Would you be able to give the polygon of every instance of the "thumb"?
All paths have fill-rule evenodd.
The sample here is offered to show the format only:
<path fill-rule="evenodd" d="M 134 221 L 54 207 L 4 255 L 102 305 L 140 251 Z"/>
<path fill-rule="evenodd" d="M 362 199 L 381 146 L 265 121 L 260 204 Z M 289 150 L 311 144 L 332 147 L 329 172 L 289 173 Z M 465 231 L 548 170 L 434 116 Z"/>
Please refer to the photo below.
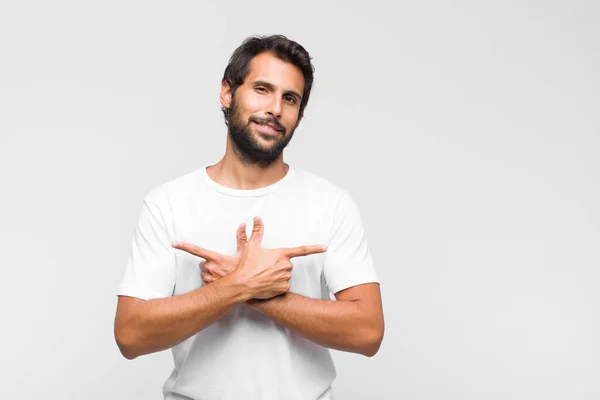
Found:
<path fill-rule="evenodd" d="M 261 218 L 256 216 L 255 218 L 254 216 L 254 223 L 252 233 L 250 238 L 249 241 L 253 243 L 261 244 L 264 232 L 264 227 L 263 222 Z"/>
<path fill-rule="evenodd" d="M 237 247 L 237 251 L 240 252 L 244 249 L 248 241 L 246 233 L 246 225 L 247 224 L 243 223 L 239 225 L 239 226 L 236 233 Z"/>

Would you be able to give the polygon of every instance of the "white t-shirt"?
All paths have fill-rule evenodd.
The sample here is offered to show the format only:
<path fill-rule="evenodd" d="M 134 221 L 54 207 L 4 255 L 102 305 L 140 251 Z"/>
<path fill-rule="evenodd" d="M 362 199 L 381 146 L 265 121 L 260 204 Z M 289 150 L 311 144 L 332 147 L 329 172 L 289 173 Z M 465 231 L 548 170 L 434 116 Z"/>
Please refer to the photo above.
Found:
<path fill-rule="evenodd" d="M 253 216 L 260 216 L 264 223 L 263 248 L 275 248 L 324 243 L 328 248 L 326 253 L 294 258 L 290 291 L 311 298 L 330 300 L 330 294 L 363 283 L 378 282 L 357 206 L 348 193 L 327 180 L 307 171 L 290 166 L 286 176 L 274 184 L 254 190 L 242 190 L 225 187 L 209 178 L 205 166 L 159 186 L 146 196 L 133 238 L 132 251 L 117 294 L 146 299 L 161 298 L 188 293 L 202 286 L 199 265 L 202 259 L 171 247 L 172 240 L 187 242 L 224 254 L 233 254 L 236 250 L 236 228 L 245 221 L 249 238 Z M 239 305 L 221 319 L 173 348 L 174 370 L 163 386 L 164 399 L 331 400 L 331 386 L 336 374 L 329 350 L 272 321 L 248 306 Z"/>

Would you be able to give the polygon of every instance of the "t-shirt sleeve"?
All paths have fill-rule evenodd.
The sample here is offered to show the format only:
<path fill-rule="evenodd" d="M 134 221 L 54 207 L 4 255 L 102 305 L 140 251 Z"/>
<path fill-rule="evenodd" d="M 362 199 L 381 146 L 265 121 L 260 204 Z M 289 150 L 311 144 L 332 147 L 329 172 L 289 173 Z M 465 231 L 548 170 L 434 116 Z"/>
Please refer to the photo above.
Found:
<path fill-rule="evenodd" d="M 366 238 L 362 221 L 358 207 L 348 193 L 344 191 L 334 211 L 331 234 L 324 260 L 324 277 L 329 289 L 333 294 L 347 288 L 365 283 L 378 282 L 378 278 L 373 266 L 373 262 Z"/>
<path fill-rule="evenodd" d="M 176 277 L 176 258 L 171 243 L 163 214 L 157 204 L 145 198 L 139 218 L 137 227 L 134 231 L 131 252 L 127 264 L 124 276 L 117 290 L 117 295 L 130 296 L 146 300 L 171 296 L 174 289 Z"/>

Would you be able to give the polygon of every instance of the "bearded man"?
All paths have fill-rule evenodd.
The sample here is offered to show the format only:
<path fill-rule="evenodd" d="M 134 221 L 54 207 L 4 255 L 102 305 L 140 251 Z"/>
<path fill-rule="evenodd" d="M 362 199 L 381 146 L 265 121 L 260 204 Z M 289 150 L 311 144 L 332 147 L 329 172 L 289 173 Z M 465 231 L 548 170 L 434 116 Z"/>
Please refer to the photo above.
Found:
<path fill-rule="evenodd" d="M 378 351 L 385 331 L 380 290 L 358 208 L 348 193 L 324 178 L 284 163 L 283 152 L 300 123 L 311 92 L 314 71 L 309 54 L 301 45 L 280 35 L 247 38 L 233 53 L 222 80 L 220 99 L 228 130 L 225 154 L 215 165 L 206 165 L 153 189 L 145 197 L 122 282 L 118 288 L 118 303 L 115 320 L 115 338 L 123 355 L 128 359 L 171 348 L 175 367 L 163 386 L 164 399 L 330 400 L 336 374 L 329 348 L 372 356 Z"/>

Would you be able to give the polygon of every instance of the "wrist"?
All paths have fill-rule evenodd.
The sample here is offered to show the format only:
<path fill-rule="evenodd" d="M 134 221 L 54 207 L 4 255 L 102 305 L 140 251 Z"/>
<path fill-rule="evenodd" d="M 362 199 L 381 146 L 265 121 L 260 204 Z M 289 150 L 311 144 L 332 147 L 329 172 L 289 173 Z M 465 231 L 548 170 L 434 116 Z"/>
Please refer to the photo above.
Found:
<path fill-rule="evenodd" d="M 245 304 L 253 309 L 258 311 L 264 314 L 275 304 L 283 300 L 288 297 L 288 293 L 284 293 L 267 299 L 253 298 L 245 302 Z"/>
<path fill-rule="evenodd" d="M 257 309 L 256 307 L 257 303 L 257 299 L 252 298 L 244 302 L 245 305 L 251 308 L 256 309 Z"/>
<path fill-rule="evenodd" d="M 221 278 L 212 284 L 219 282 L 231 288 L 234 294 L 235 302 L 241 304 L 245 303 L 249 301 L 253 298 L 253 294 L 250 287 L 247 285 L 246 281 L 242 279 L 238 274 L 232 273 L 222 278 Z"/>
<path fill-rule="evenodd" d="M 265 310 L 267 309 L 269 302 L 272 299 L 262 299 L 252 298 L 245 302 L 244 304 L 250 308 L 263 314 L 265 314 Z"/>

